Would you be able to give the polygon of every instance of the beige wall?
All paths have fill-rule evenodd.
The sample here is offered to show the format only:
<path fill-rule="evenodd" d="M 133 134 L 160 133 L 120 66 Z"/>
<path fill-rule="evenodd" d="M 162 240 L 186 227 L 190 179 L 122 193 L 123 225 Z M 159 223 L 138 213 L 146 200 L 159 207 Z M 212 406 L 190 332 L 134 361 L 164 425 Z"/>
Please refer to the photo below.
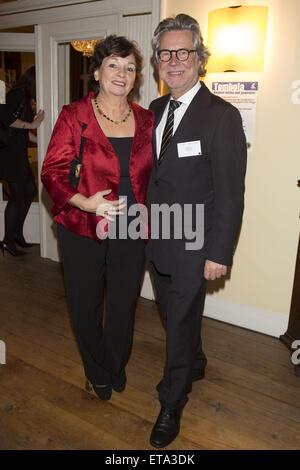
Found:
<path fill-rule="evenodd" d="M 292 104 L 292 83 L 296 80 L 300 80 L 300 0 L 256 0 L 252 1 L 200 0 L 163 0 L 163 17 L 185 12 L 199 21 L 204 38 L 206 42 L 208 12 L 213 9 L 236 5 L 260 5 L 269 6 L 269 23 L 265 70 L 263 74 L 216 74 L 205 79 L 208 87 L 213 78 L 224 79 L 255 79 L 259 81 L 259 88 L 255 128 L 254 147 L 248 158 L 244 220 L 230 278 L 213 292 L 215 297 L 269 312 L 288 316 L 293 283 L 299 228 L 299 191 L 296 180 L 300 178 L 300 147 L 299 143 L 300 125 L 300 105 Z"/>

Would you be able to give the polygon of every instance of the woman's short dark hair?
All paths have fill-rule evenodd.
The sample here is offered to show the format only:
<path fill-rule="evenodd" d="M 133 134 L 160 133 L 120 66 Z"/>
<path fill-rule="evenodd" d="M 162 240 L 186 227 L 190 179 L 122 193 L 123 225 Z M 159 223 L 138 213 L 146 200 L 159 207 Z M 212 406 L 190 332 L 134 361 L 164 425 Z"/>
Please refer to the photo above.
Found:
<path fill-rule="evenodd" d="M 112 55 L 124 58 L 131 54 L 135 57 L 136 65 L 136 76 L 134 86 L 134 90 L 138 89 L 142 80 L 142 75 L 141 73 L 143 65 L 143 59 L 140 52 L 135 43 L 122 36 L 110 35 L 103 40 L 96 44 L 93 55 L 91 58 L 89 72 L 89 85 L 96 95 L 98 94 L 100 89 L 99 82 L 94 79 L 94 72 L 99 69 L 103 61 L 103 59 Z"/>

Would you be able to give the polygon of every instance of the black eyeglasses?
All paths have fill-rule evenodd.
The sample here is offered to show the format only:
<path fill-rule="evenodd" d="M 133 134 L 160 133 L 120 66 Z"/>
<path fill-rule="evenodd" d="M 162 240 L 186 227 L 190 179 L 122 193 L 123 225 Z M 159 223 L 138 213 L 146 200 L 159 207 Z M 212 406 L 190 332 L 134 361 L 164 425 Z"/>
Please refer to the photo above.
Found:
<path fill-rule="evenodd" d="M 191 50 L 183 48 L 182 49 L 174 50 L 163 49 L 158 51 L 157 54 L 159 60 L 163 62 L 167 62 L 171 60 L 172 54 L 173 53 L 175 53 L 177 60 L 181 61 L 185 61 L 188 59 L 191 52 L 196 52 L 196 50 Z"/>

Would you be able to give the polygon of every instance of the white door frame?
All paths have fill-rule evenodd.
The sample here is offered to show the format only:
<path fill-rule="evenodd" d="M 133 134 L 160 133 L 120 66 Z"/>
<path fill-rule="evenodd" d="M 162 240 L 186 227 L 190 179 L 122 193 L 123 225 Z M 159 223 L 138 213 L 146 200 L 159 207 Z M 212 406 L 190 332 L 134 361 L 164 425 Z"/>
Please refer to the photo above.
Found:
<path fill-rule="evenodd" d="M 34 34 L 28 33 L 5 33 L 1 32 L 0 35 L 0 50 L 3 51 L 29 52 L 35 52 L 35 38 Z"/>

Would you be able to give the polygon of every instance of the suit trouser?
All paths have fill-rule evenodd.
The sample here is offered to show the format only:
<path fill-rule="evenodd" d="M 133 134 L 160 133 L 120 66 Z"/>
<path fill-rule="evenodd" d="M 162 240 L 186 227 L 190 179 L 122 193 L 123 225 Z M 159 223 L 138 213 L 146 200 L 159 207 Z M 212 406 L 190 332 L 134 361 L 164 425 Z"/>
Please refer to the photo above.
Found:
<path fill-rule="evenodd" d="M 159 273 L 152 261 L 151 266 L 155 288 L 162 317 L 166 330 L 166 360 L 163 378 L 159 385 L 159 399 L 162 405 L 171 409 L 183 407 L 188 400 L 187 395 L 192 389 L 192 372 L 204 371 L 207 361 L 205 355 L 202 350 L 201 331 L 202 316 L 206 291 L 206 282 L 203 276 L 203 267 L 195 274 L 184 272 L 175 275 Z"/>
<path fill-rule="evenodd" d="M 65 283 L 71 320 L 74 332 L 81 355 L 86 376 L 92 383 L 101 384 L 110 384 L 113 377 L 117 378 L 123 370 L 128 361 L 131 350 L 133 334 L 135 308 L 145 261 L 145 244 L 143 240 L 115 240 L 107 239 L 101 242 L 73 233 L 58 223 L 58 237 L 64 270 Z M 106 308 L 104 322 L 103 321 L 105 277 L 106 279 Z"/>

